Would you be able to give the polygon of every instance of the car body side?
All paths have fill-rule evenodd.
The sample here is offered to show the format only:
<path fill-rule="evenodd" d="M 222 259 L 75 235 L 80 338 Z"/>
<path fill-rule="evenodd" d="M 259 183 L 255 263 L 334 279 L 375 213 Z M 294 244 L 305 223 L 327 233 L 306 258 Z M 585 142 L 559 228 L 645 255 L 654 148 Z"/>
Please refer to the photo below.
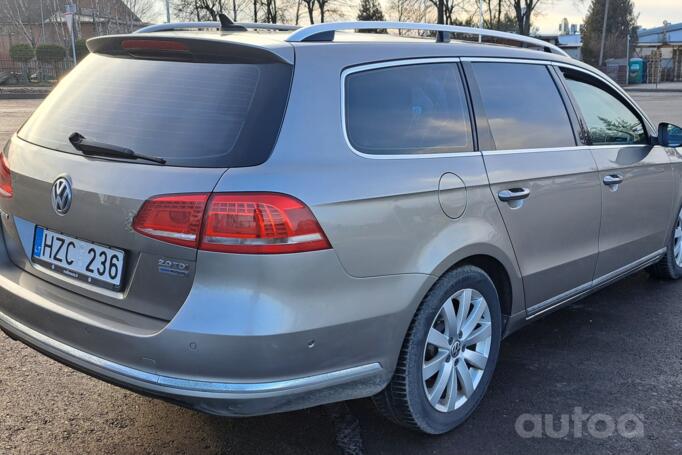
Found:
<path fill-rule="evenodd" d="M 451 268 L 464 262 L 480 264 L 493 278 L 501 295 L 507 335 L 524 325 L 528 316 L 525 296 L 532 289 L 526 289 L 513 246 L 491 189 L 486 163 L 481 153 L 486 144 L 480 143 L 473 153 L 382 157 L 371 157 L 355 152 L 347 139 L 343 119 L 343 75 L 350 69 L 394 62 L 430 61 L 491 60 L 564 66 L 584 71 L 608 84 L 606 77 L 583 63 L 552 54 L 493 46 L 451 45 L 424 42 L 407 44 L 336 42 L 331 49 L 327 43 L 304 43 L 296 45 L 296 71 L 286 118 L 273 156 L 259 169 L 230 169 L 218 185 L 217 191 L 262 190 L 264 181 L 268 190 L 298 195 L 309 204 L 328 235 L 344 269 L 352 276 L 362 278 L 390 275 L 422 274 L 438 277 Z M 462 179 L 465 187 L 466 209 L 461 217 L 454 220 L 445 216 L 439 203 L 439 178 L 446 173 L 454 173 Z M 641 115 L 649 136 L 657 135 L 653 125 L 625 92 L 613 86 Z M 410 296 L 408 315 L 414 311 L 426 292 L 424 288 Z M 668 157 L 673 164 L 681 158 L 677 152 L 656 146 L 658 156 Z M 675 217 L 671 206 L 660 232 L 669 232 Z M 666 184 L 679 177 L 680 168 L 665 163 L 673 177 L 666 176 Z M 552 151 L 553 171 L 561 173 L 562 163 Z M 680 189 L 677 185 L 671 199 L 672 205 L 680 205 Z M 587 221 L 600 225 L 601 201 L 596 200 L 598 218 Z M 591 155 L 590 146 L 578 144 L 573 148 Z M 410 319 L 405 318 L 400 332 L 406 330 Z M 590 287 L 578 295 L 583 296 L 595 289 Z M 669 240 L 661 237 L 659 249 Z M 548 283 L 548 295 L 555 298 Z M 595 181 L 599 194 L 602 186 Z"/>
<path fill-rule="evenodd" d="M 295 56 L 279 43 L 276 49 L 296 61 L 288 105 L 277 143 L 269 160 L 258 166 L 227 169 L 214 187 L 213 192 L 272 192 L 292 195 L 308 204 L 327 236 L 333 249 L 292 255 L 228 255 L 198 250 L 193 285 L 182 307 L 169 322 L 150 318 L 83 298 L 14 267 L 7 257 L 0 258 L 0 310 L 19 325 L 0 319 L 2 328 L 47 353 L 110 381 L 187 404 L 215 414 L 250 415 L 287 410 L 338 400 L 372 395 L 382 390 L 391 378 L 407 329 L 421 301 L 441 275 L 461 263 L 477 264 L 491 276 L 500 295 L 508 335 L 528 321 L 523 277 L 512 242 L 491 186 L 481 143 L 470 152 L 402 157 L 369 157 L 355 152 L 347 140 L 344 125 L 343 72 L 351 68 L 375 63 L 420 59 L 433 59 L 457 63 L 463 58 L 500 58 L 549 62 L 581 68 L 595 75 L 586 65 L 555 55 L 508 47 L 420 42 L 345 42 L 341 39 L 334 43 L 296 43 Z M 69 360 L 37 336 L 20 337 L 21 328 L 30 325 L 35 332 L 153 376 L 149 381 L 93 367 L 81 357 Z M 365 366 L 367 374 L 320 382 L 323 388 L 285 388 L 286 381 L 352 370 Z M 675 150 L 664 150 L 672 163 L 671 178 L 679 182 L 682 175 L 682 158 Z M 3 216 L 4 235 L 22 238 L 22 224 Z M 196 382 L 196 388 L 190 391 L 162 381 L 170 376 Z M 257 406 L 244 403 L 254 396 L 239 387 L 275 384 L 257 394 Z M 457 217 L 444 212 L 443 198 L 463 202 Z M 463 185 L 443 185 L 443 176 L 455 174 Z M 679 207 L 682 190 L 676 185 L 670 203 Z M 676 211 L 671 209 L 664 231 L 671 231 Z M 226 391 L 210 384 L 240 384 Z M 654 127 L 644 120 L 651 136 Z"/>

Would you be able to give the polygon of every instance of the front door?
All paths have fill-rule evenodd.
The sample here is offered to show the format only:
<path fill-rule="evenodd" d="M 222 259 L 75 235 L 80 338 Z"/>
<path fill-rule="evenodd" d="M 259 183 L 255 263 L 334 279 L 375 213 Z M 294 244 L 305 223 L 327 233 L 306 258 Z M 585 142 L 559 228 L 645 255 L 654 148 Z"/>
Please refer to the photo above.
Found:
<path fill-rule="evenodd" d="M 597 284 L 619 274 L 648 260 L 664 247 L 669 229 L 669 223 L 673 209 L 673 177 L 671 164 L 664 148 L 650 145 L 649 136 L 642 118 L 635 108 L 608 85 L 586 74 L 564 70 L 566 83 L 583 117 L 592 146 L 591 150 L 597 165 L 601 184 L 602 218 L 599 240 L 599 253 L 595 275 Z"/>

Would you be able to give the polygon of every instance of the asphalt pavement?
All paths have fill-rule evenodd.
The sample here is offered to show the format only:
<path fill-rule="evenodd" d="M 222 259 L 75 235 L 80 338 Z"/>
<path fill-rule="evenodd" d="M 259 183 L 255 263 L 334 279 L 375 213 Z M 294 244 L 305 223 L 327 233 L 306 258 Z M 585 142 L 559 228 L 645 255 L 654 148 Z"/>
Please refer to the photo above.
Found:
<path fill-rule="evenodd" d="M 643 271 L 528 326 L 504 341 L 497 370 L 486 398 L 470 420 L 454 432 L 438 437 L 425 436 L 394 426 L 379 415 L 367 399 L 273 416 L 243 419 L 216 418 L 134 394 L 99 381 L 65 367 L 0 334 L 0 454 L 250 454 L 405 453 L 460 454 L 501 453 L 514 454 L 601 453 L 682 454 L 682 283 L 653 280 Z M 682 93 L 632 93 L 653 120 L 682 124 Z M 0 101 L 0 141 L 4 141 L 40 102 L 32 100 Z"/>

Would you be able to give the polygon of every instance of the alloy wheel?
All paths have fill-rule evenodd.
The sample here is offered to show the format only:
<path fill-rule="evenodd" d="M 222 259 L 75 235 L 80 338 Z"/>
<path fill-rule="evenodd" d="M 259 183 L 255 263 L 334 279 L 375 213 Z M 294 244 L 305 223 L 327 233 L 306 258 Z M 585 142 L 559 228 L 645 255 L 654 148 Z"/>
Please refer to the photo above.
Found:
<path fill-rule="evenodd" d="M 459 408 L 470 399 L 481 380 L 490 353 L 492 332 L 490 309 L 484 297 L 475 289 L 464 289 L 457 292 L 444 302 L 430 327 L 424 351 L 422 370 L 423 384 L 427 399 L 433 408 L 441 412 L 449 412 Z M 682 220 L 678 217 L 678 227 Z"/>

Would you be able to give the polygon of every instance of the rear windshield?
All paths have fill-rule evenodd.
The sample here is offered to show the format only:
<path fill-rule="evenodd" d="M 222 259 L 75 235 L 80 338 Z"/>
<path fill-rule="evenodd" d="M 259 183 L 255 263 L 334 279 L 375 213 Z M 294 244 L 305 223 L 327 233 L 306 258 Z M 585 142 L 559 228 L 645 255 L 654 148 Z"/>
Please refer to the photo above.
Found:
<path fill-rule="evenodd" d="M 198 63 L 127 59 L 93 54 L 89 56 L 64 79 L 20 131 L 20 138 L 37 145 L 68 153 L 79 153 L 68 140 L 75 131 L 90 140 L 132 149 L 136 153 L 164 158 L 168 165 L 199 167 L 241 167 L 261 164 L 269 157 L 277 137 L 286 106 L 292 73 L 291 66 L 281 63 L 248 64 Z"/>

